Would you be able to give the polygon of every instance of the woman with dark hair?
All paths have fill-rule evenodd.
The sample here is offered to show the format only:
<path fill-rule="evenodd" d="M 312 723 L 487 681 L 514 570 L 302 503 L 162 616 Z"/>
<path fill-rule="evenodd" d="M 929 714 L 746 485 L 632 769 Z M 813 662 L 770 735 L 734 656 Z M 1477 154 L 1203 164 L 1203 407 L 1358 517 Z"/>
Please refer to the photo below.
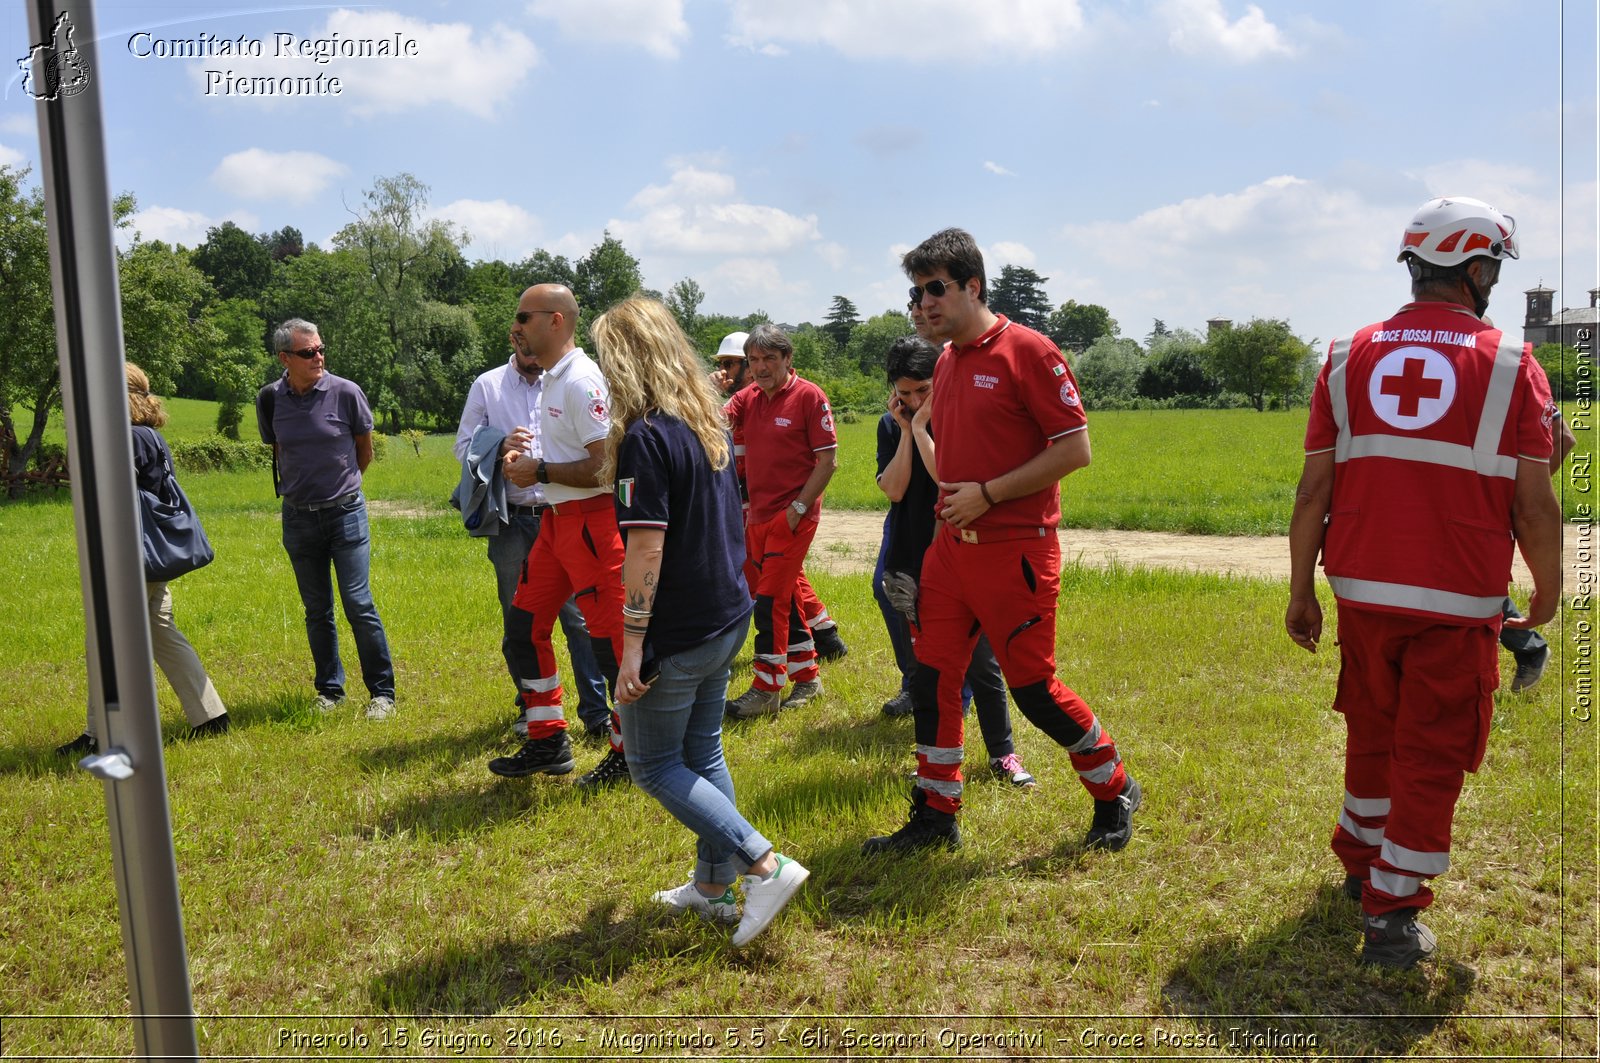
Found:
<path fill-rule="evenodd" d="M 146 582 L 152 645 L 155 661 L 172 686 L 191 726 L 190 739 L 228 732 L 230 723 L 228 713 L 195 650 L 174 622 L 168 582 Z M 126 375 L 133 432 L 133 452 L 135 475 L 141 481 L 153 480 L 172 464 L 170 452 L 158 429 L 167 422 L 167 414 L 159 398 L 151 394 L 148 377 L 138 365 L 127 362 Z M 87 724 L 83 734 L 56 749 L 60 755 L 96 752 L 97 742 Z"/>
<path fill-rule="evenodd" d="M 717 397 L 695 351 L 664 304 L 636 295 L 604 313 L 591 328 L 609 390 L 611 425 L 600 482 L 615 482 L 617 522 L 625 541 L 623 650 L 615 691 L 633 781 L 697 835 L 697 863 L 688 883 L 653 895 L 661 904 L 725 924 L 739 920 L 731 943 L 742 946 L 767 926 L 792 898 L 810 873 L 780 853 L 739 814 L 721 745 L 721 726 L 732 661 L 746 640 L 752 604 L 740 567 L 744 552 L 742 511 L 728 430 Z M 744 909 L 740 918 L 731 883 L 742 872 Z"/>

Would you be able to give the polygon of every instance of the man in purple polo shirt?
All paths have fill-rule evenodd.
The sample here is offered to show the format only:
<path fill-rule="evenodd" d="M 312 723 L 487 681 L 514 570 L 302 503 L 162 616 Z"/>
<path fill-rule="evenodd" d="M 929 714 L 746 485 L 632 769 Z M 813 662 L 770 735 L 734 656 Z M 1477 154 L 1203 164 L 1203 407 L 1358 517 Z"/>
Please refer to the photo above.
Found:
<path fill-rule="evenodd" d="M 345 675 L 339 652 L 329 568 L 332 563 L 344 612 L 355 639 L 363 677 L 370 699 L 365 712 L 368 719 L 385 720 L 395 713 L 394 671 L 386 636 L 369 587 L 370 537 L 365 499 L 361 491 L 362 474 L 371 461 L 373 417 L 360 386 L 325 371 L 325 350 L 315 323 L 292 318 L 278 327 L 272 341 L 284 375 L 258 392 L 256 407 L 261 438 L 273 448 L 278 495 L 282 496 L 282 541 L 295 573 L 314 662 L 315 711 L 330 711 L 343 700 Z"/>

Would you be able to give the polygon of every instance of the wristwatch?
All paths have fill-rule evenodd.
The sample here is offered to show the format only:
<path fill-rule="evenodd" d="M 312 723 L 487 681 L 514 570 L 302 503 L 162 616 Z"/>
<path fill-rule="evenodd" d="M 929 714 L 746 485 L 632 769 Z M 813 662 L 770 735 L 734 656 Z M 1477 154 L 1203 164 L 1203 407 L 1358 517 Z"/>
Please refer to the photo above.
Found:
<path fill-rule="evenodd" d="M 797 498 L 791 503 L 789 508 L 793 509 L 799 516 L 804 516 L 807 511 L 807 506 Z"/>
<path fill-rule="evenodd" d="M 540 459 L 536 467 L 536 474 L 537 482 L 541 484 L 549 484 L 549 480 L 548 469 L 545 460 Z"/>

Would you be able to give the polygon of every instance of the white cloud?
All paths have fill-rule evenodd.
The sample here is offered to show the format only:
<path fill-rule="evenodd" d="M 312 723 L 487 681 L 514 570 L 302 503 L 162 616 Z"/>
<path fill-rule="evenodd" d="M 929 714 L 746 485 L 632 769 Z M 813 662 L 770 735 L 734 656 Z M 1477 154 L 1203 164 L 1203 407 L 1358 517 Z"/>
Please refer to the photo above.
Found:
<path fill-rule="evenodd" d="M 1246 5 L 1245 14 L 1230 23 L 1221 0 L 1164 0 L 1159 13 L 1172 28 L 1168 40 L 1173 50 L 1197 56 L 1216 56 L 1232 62 L 1249 62 L 1271 56 L 1292 56 L 1298 51 L 1255 3 Z"/>
<path fill-rule="evenodd" d="M 989 172 L 1001 176 L 1017 176 L 1014 172 L 992 161 L 984 161 L 983 168 Z"/>
<path fill-rule="evenodd" d="M 302 151 L 270 152 L 257 147 L 225 156 L 210 176 L 213 182 L 246 199 L 287 201 L 293 203 L 307 203 L 324 191 L 334 179 L 349 172 L 348 167 L 321 154 Z"/>
<path fill-rule="evenodd" d="M 0 166 L 22 167 L 28 164 L 28 160 L 24 153 L 0 143 Z"/>
<path fill-rule="evenodd" d="M 647 186 L 633 197 L 629 206 L 646 210 L 674 202 L 701 203 L 712 202 L 730 197 L 735 193 L 735 182 L 731 176 L 690 166 L 684 166 L 674 172 L 668 184 Z"/>
<path fill-rule="evenodd" d="M 986 271 L 996 275 L 1004 265 L 1013 265 L 1030 268 L 1036 265 L 1037 259 L 1033 251 L 1023 243 L 1001 241 L 991 245 L 985 256 Z"/>
<path fill-rule="evenodd" d="M 528 7 L 533 15 L 554 21 L 565 35 L 578 39 L 638 47 L 664 59 L 678 58 L 680 45 L 689 39 L 689 29 L 683 15 L 683 0 L 534 0 Z"/>
<path fill-rule="evenodd" d="M 35 121 L 19 114 L 0 117 L 0 133 L 11 135 L 24 135 L 29 136 L 36 135 L 37 131 Z"/>
<path fill-rule="evenodd" d="M 828 47 L 852 58 L 895 58 L 927 62 L 995 55 L 1048 55 L 1065 49 L 1081 36 L 1085 22 L 1077 0 L 992 0 L 979 4 L 963 0 L 820 0 L 809 4 L 779 4 L 764 0 L 732 0 L 730 43 L 768 54 L 784 45 Z"/>
<path fill-rule="evenodd" d="M 611 219 L 606 227 L 626 244 L 645 250 L 676 254 L 722 254 L 767 255 L 782 253 L 820 239 L 816 215 L 797 216 L 779 208 L 736 201 L 736 183 L 728 175 L 691 168 L 677 170 L 666 186 L 646 186 L 629 204 L 644 213 L 636 219 Z"/>
<path fill-rule="evenodd" d="M 850 249 L 844 245 L 834 241 L 826 241 L 816 246 L 816 253 L 836 272 L 842 270 L 849 264 L 852 254 Z"/>
<path fill-rule="evenodd" d="M 437 104 L 455 107 L 482 118 L 490 118 L 519 91 L 530 69 L 539 64 L 538 50 L 526 35 L 499 23 L 481 32 L 465 22 L 433 23 L 389 12 L 372 10 L 336 10 L 323 25 L 307 32 L 301 39 L 392 40 L 396 37 L 416 42 L 416 54 L 396 57 L 334 58 L 325 63 L 292 56 L 275 56 L 270 43 L 263 58 L 230 58 L 229 66 L 236 78 L 337 76 L 341 83 L 340 96 L 227 96 L 230 102 L 251 99 L 281 105 L 291 102 L 332 107 L 356 117 L 402 112 Z M 203 60 L 191 65 L 192 77 L 204 87 L 206 80 Z"/>
<path fill-rule="evenodd" d="M 726 260 L 713 269 L 710 274 L 719 296 L 724 294 L 746 298 L 758 298 L 794 294 L 806 290 L 804 285 L 786 282 L 777 263 L 767 258 L 740 257 Z"/>
<path fill-rule="evenodd" d="M 471 245 L 480 256 L 516 262 L 539 248 L 541 229 L 539 220 L 522 207 L 500 199 L 489 201 L 462 199 L 428 211 L 428 217 L 452 222 L 465 231 L 471 239 Z"/>
<path fill-rule="evenodd" d="M 194 248 L 205 241 L 207 230 L 230 219 L 247 231 L 254 231 L 259 225 L 259 219 L 255 215 L 245 212 L 232 212 L 223 218 L 215 218 L 200 212 L 171 207 L 153 206 L 137 211 L 132 217 L 131 229 L 119 230 L 117 241 L 119 245 L 128 246 L 135 231 L 143 241 L 160 241 Z"/>

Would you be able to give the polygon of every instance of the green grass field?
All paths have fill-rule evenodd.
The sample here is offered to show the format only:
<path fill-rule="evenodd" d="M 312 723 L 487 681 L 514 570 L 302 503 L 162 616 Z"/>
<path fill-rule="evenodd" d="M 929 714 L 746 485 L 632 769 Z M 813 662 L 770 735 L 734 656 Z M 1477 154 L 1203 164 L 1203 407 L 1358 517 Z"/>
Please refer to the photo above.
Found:
<path fill-rule="evenodd" d="M 405 1028 L 405 1055 L 661 1058 L 691 1051 L 625 1039 L 665 1031 L 714 1037 L 694 1058 L 932 1056 L 1479 1058 L 1593 1056 L 1597 995 L 1596 724 L 1574 716 L 1589 612 L 1568 610 L 1548 632 L 1567 658 L 1530 696 L 1501 693 L 1487 760 L 1459 803 L 1451 871 L 1436 882 L 1440 960 L 1408 975 L 1376 974 L 1357 965 L 1359 915 L 1335 893 L 1342 873 L 1325 845 L 1341 801 L 1342 724 L 1330 710 L 1338 657 L 1299 652 L 1282 633 L 1283 584 L 1144 571 L 1070 568 L 1064 573 L 1058 651 L 1062 673 L 1100 713 L 1147 792 L 1133 845 L 1119 855 L 1087 854 L 1078 846 L 1090 809 L 1063 753 L 1015 713 L 1019 750 L 1041 786 L 1026 795 L 984 778 L 981 740 L 971 735 L 963 850 L 898 861 L 862 858 L 859 842 L 904 820 L 910 722 L 880 716 L 896 675 L 865 576 L 816 580 L 853 652 L 827 670 L 820 704 L 732 729 L 726 743 L 744 814 L 814 875 L 782 920 L 742 953 L 710 926 L 653 911 L 649 893 L 680 882 L 692 862 L 691 838 L 652 801 L 632 789 L 584 799 L 566 780 L 499 781 L 483 765 L 508 746 L 508 699 L 489 564 L 443 505 L 453 477 L 448 438 L 432 437 L 419 457 L 399 438 L 367 477 L 374 508 L 374 586 L 397 659 L 400 715 L 388 723 L 309 715 L 310 654 L 265 472 L 183 476 L 218 551 L 218 562 L 173 584 L 178 620 L 209 667 L 236 723 L 229 736 L 191 744 L 172 692 L 161 682 L 168 774 L 196 1006 L 205 1055 L 334 1057 L 293 1038 L 359 1029 L 372 1059 Z M 86 690 L 71 508 L 62 498 L 0 506 L 0 537 L 19 564 L 0 590 L 0 886 L 0 1057 L 129 1054 L 133 1039 L 125 1016 L 127 988 L 101 787 L 50 751 L 81 728 Z M 1271 503 L 1288 509 L 1302 418 L 1246 414 L 1106 414 L 1095 417 L 1096 465 L 1069 480 L 1067 506 L 1177 529 L 1211 511 L 1229 531 L 1272 530 Z M 847 425 L 836 505 L 871 505 L 871 431 Z M 171 437 L 209 430 L 209 412 L 174 401 Z M 1186 455 L 1182 467 L 1118 455 L 1153 438 Z M 943 1043 L 941 1039 L 1021 1033 L 1006 1044 Z M 749 683 L 748 656 L 734 675 L 735 693 Z M 847 1029 L 885 1040 L 844 1044 Z M 602 752 L 580 743 L 580 769 Z"/>

